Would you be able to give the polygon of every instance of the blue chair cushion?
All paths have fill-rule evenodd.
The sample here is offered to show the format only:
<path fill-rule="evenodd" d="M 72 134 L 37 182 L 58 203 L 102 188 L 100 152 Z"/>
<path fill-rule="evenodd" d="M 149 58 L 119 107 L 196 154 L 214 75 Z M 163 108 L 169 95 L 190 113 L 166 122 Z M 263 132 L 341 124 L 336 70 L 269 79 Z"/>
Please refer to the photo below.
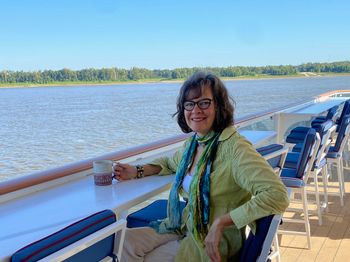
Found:
<path fill-rule="evenodd" d="M 272 215 L 265 217 L 256 220 L 256 229 L 255 236 L 251 231 L 248 236 L 248 237 L 244 243 L 243 248 L 240 254 L 240 259 L 238 260 L 242 262 L 251 261 L 257 261 L 258 258 L 262 250 L 263 245 L 269 230 L 270 225 L 273 218 L 273 215 Z"/>
<path fill-rule="evenodd" d="M 303 127 L 299 126 L 291 130 L 290 134 L 286 137 L 286 142 L 289 143 L 297 144 L 298 143 L 302 143 L 304 140 L 306 135 L 310 128 L 308 127 Z"/>
<path fill-rule="evenodd" d="M 284 165 L 285 169 L 286 168 L 296 169 L 297 165 L 300 155 L 300 153 L 298 153 L 290 152 L 289 154 L 288 152 Z"/>
<path fill-rule="evenodd" d="M 327 120 L 327 117 L 325 116 L 319 116 L 315 118 L 311 121 L 314 122 L 315 121 L 316 122 L 320 122 L 321 123 Z"/>
<path fill-rule="evenodd" d="M 334 124 L 332 120 L 328 120 L 319 125 L 314 128 L 315 129 L 317 133 L 319 133 L 321 139 L 321 141 L 323 136 Z"/>
<path fill-rule="evenodd" d="M 116 217 L 113 211 L 109 210 L 104 210 L 74 223 L 46 237 L 28 245 L 17 251 L 12 256 L 11 261 L 14 262 L 26 261 L 30 262 L 39 260 L 73 243 L 107 226 L 115 222 L 116 221 Z M 82 261 L 100 261 L 109 255 L 113 256 L 114 242 L 114 236 L 111 235 L 88 248 L 65 260 L 70 262 L 75 261 L 75 262 Z"/>
<path fill-rule="evenodd" d="M 314 129 L 315 128 L 319 125 L 328 120 L 333 120 L 333 118 L 337 112 L 338 108 L 338 106 L 334 106 L 328 110 L 328 112 L 326 116 L 319 116 L 314 119 L 311 123 L 311 125 Z"/>
<path fill-rule="evenodd" d="M 255 149 L 263 156 L 264 156 L 268 154 L 272 153 L 279 150 L 283 148 L 283 145 L 279 144 L 271 144 L 269 145 Z M 268 160 L 267 160 L 270 165 L 274 168 L 279 166 L 280 161 L 281 157 L 281 155 L 279 155 L 275 157 Z"/>
<path fill-rule="evenodd" d="M 300 126 L 291 130 L 290 134 L 286 137 L 286 142 L 288 143 L 292 143 L 296 144 L 303 143 L 306 135 L 307 133 L 310 129 L 310 127 L 304 127 Z M 329 127 L 330 129 L 333 125 L 333 121 L 331 120 L 326 120 L 326 121 L 319 124 L 313 126 L 312 128 L 314 128 L 319 134 L 322 140 L 323 135 L 328 131 Z"/>
<path fill-rule="evenodd" d="M 334 148 L 332 145 L 329 149 L 328 154 L 327 152 L 326 158 L 331 158 L 335 159 L 341 156 L 342 155 L 338 152 L 336 152 L 335 153 Z"/>
<path fill-rule="evenodd" d="M 143 227 L 148 226 L 150 222 L 155 221 L 159 219 L 165 219 L 167 216 L 167 205 L 168 201 L 164 199 L 160 199 L 162 200 L 157 200 L 145 207 L 133 213 L 128 215 L 127 220 L 127 228 Z M 185 206 L 186 206 L 186 202 L 181 201 L 180 204 L 181 213 Z"/>
<path fill-rule="evenodd" d="M 284 168 L 283 168 L 281 173 L 281 177 L 289 177 L 296 178 L 296 173 L 297 175 L 296 169 Z"/>
<path fill-rule="evenodd" d="M 296 144 L 292 149 L 292 152 L 300 153 L 302 149 L 303 145 L 302 143 L 300 143 Z"/>
<path fill-rule="evenodd" d="M 305 134 L 309 131 L 310 127 L 299 126 L 291 130 L 291 132 L 300 133 L 307 135 Z"/>
<path fill-rule="evenodd" d="M 346 134 L 346 131 L 350 122 L 350 115 L 345 115 L 343 118 L 338 131 L 339 131 L 338 134 L 333 150 L 333 152 L 339 152 L 342 141 Z"/>
<path fill-rule="evenodd" d="M 255 149 L 263 156 L 264 156 L 270 153 L 274 152 L 283 148 L 283 145 L 279 144 L 271 144 L 269 145 Z"/>
<path fill-rule="evenodd" d="M 311 127 L 315 129 L 317 128 L 326 121 L 328 120 L 319 120 L 317 119 L 311 122 Z"/>
<path fill-rule="evenodd" d="M 302 179 L 305 171 L 306 166 L 310 159 L 313 145 L 315 144 L 316 138 L 316 130 L 311 128 L 308 132 L 304 141 L 304 142 L 297 165 L 296 169 L 297 173 L 296 174 L 296 178 L 298 178 Z"/>
<path fill-rule="evenodd" d="M 326 120 L 332 120 L 333 118 L 336 114 L 339 107 L 339 105 L 335 105 L 337 106 L 334 106 L 328 110 L 328 112 L 326 116 Z"/>
<path fill-rule="evenodd" d="M 349 114 L 350 112 L 350 99 L 349 99 L 347 100 L 346 100 L 343 107 L 342 112 L 340 116 L 336 121 L 336 123 L 338 126 L 339 129 L 339 127 L 342 121 L 344 116 Z M 337 132 L 338 130 L 337 128 Z"/>
<path fill-rule="evenodd" d="M 298 178 L 286 177 L 281 177 L 281 179 L 283 183 L 286 187 L 290 187 L 297 188 L 305 187 L 305 184 L 303 180 Z"/>
<path fill-rule="evenodd" d="M 285 168 L 296 169 L 298 160 L 300 156 L 300 153 L 292 152 L 291 152 L 287 154 L 286 160 L 284 166 Z M 325 157 L 324 160 L 323 158 L 317 166 L 315 162 L 315 164 L 312 168 L 311 170 L 313 171 L 316 168 L 322 168 L 327 162 Z"/>

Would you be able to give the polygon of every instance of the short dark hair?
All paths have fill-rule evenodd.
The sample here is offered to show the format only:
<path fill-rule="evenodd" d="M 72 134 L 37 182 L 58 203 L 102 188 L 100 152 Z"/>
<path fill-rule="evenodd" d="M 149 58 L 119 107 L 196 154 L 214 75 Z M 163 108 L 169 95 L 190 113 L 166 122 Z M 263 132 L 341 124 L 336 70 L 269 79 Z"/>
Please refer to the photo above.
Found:
<path fill-rule="evenodd" d="M 177 116 L 177 121 L 179 125 L 183 132 L 188 133 L 192 131 L 186 122 L 184 112 L 184 103 L 188 97 L 190 91 L 195 91 L 198 95 L 198 97 L 201 96 L 202 88 L 209 86 L 211 89 L 216 109 L 216 113 L 212 128 L 216 132 L 220 132 L 226 128 L 234 123 L 234 107 L 235 103 L 233 99 L 230 97 L 226 88 L 222 81 L 216 76 L 212 74 L 208 74 L 203 72 L 197 72 L 191 76 L 185 81 L 180 90 L 177 100 L 177 112 L 173 116 Z"/>

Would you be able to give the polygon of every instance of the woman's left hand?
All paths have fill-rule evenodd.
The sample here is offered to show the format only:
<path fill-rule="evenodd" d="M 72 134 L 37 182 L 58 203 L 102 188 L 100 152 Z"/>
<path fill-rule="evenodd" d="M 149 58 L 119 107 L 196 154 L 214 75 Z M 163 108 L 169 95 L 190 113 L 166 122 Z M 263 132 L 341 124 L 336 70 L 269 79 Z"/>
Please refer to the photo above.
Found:
<path fill-rule="evenodd" d="M 221 258 L 219 250 L 219 244 L 223 231 L 224 226 L 220 223 L 220 218 L 217 218 L 211 226 L 207 235 L 205 239 L 205 250 L 211 261 L 216 262 L 220 262 Z"/>
<path fill-rule="evenodd" d="M 219 250 L 219 245 L 223 232 L 224 228 L 227 226 L 233 225 L 234 223 L 231 218 L 229 214 L 226 214 L 214 220 L 213 224 L 212 224 L 206 237 L 204 243 L 205 241 L 205 250 L 211 261 L 216 262 L 221 262 L 221 258 Z"/>

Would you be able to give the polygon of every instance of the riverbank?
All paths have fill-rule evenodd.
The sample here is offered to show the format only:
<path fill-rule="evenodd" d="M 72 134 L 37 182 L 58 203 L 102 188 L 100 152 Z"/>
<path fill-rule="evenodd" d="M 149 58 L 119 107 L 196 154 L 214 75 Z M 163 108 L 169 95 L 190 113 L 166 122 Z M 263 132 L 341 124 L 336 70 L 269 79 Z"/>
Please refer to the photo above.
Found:
<path fill-rule="evenodd" d="M 181 83 L 186 79 L 167 79 L 158 78 L 154 79 L 144 79 L 137 81 L 96 81 L 90 82 L 82 81 L 78 81 L 70 82 L 72 81 L 62 82 L 55 82 L 43 84 L 24 83 L 20 84 L 16 83 L 12 84 L 0 84 L 0 88 L 26 88 L 39 87 L 62 86 L 88 86 L 119 85 L 136 84 L 159 83 Z M 225 81 L 253 80 L 265 80 L 274 79 L 297 78 L 306 78 L 325 77 L 350 76 L 350 73 L 317 73 L 303 72 L 296 75 L 275 75 L 277 76 L 269 75 L 241 76 L 239 77 L 220 77 Z"/>

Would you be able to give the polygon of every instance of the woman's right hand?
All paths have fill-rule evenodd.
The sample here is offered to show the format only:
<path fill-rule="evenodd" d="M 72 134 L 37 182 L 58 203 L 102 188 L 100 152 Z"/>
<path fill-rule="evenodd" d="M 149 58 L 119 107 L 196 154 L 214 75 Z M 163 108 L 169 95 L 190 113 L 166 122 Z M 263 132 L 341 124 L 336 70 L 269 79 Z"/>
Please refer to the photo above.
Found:
<path fill-rule="evenodd" d="M 128 180 L 136 178 L 137 174 L 137 170 L 136 167 L 128 164 L 124 164 L 117 162 L 114 166 L 114 177 L 119 181 Z"/>

